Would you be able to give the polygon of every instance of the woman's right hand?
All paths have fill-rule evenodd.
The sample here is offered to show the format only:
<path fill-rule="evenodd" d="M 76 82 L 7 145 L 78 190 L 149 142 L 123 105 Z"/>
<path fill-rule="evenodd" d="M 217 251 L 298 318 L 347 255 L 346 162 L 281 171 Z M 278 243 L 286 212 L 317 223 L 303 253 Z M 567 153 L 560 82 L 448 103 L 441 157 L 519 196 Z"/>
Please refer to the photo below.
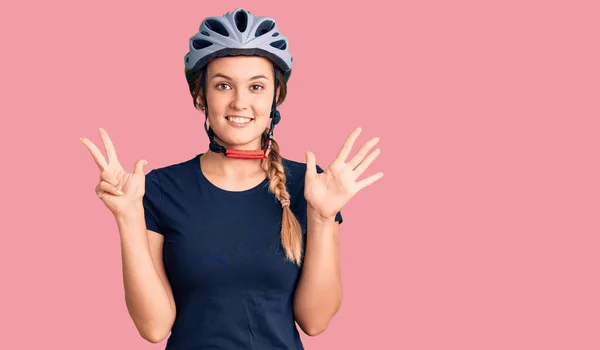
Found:
<path fill-rule="evenodd" d="M 93 142 L 85 138 L 81 138 L 81 142 L 84 144 L 91 154 L 100 171 L 100 177 L 99 182 L 95 189 L 96 194 L 116 217 L 123 215 L 140 203 L 145 193 L 145 176 L 143 167 L 147 162 L 144 160 L 138 160 L 135 164 L 133 173 L 127 173 L 120 164 L 110 137 L 104 129 L 100 128 L 99 133 L 102 139 L 108 159 L 105 159 L 100 151 Z"/>

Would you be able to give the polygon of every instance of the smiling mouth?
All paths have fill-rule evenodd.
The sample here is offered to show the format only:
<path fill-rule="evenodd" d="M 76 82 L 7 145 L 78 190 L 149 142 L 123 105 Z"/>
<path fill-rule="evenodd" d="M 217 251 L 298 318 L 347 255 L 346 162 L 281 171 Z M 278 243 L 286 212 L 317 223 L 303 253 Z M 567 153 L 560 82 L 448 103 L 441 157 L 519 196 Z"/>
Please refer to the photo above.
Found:
<path fill-rule="evenodd" d="M 238 124 L 246 124 L 253 120 L 252 118 L 228 116 L 225 118 L 231 122 Z"/>

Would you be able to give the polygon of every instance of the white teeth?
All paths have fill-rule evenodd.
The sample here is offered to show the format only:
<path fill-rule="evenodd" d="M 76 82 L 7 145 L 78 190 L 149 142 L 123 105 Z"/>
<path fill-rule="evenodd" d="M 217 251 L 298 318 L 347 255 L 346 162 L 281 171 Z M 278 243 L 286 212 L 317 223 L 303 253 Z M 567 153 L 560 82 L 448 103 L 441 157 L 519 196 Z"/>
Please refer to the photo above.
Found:
<path fill-rule="evenodd" d="M 250 118 L 238 117 L 228 117 L 228 120 L 232 121 L 232 122 L 240 124 L 244 124 L 250 122 L 251 120 Z"/>

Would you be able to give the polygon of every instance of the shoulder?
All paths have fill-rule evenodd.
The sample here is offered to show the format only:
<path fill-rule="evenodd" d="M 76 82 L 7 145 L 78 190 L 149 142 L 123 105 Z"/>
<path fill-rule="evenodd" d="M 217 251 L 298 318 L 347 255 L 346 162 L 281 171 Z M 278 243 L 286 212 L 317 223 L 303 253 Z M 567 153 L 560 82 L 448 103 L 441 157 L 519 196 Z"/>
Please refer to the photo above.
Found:
<path fill-rule="evenodd" d="M 301 162 L 296 161 L 286 158 L 282 158 L 282 164 L 284 168 L 285 173 L 288 184 L 295 183 L 303 183 L 304 179 L 304 176 L 306 172 L 306 164 Z"/>
<path fill-rule="evenodd" d="M 193 158 L 184 160 L 179 162 L 160 167 L 155 168 L 151 170 L 146 174 L 145 185 L 145 189 L 146 195 L 149 199 L 154 198 L 160 202 L 164 193 L 169 193 L 175 191 L 179 191 L 183 188 L 187 188 L 195 183 L 197 174 L 195 166 L 198 156 L 194 156 Z"/>
<path fill-rule="evenodd" d="M 195 169 L 194 164 L 197 164 L 199 155 L 192 156 L 193 157 L 167 165 L 155 168 L 149 171 L 146 175 L 146 182 L 165 183 L 172 182 L 179 183 L 193 178 Z"/>
<path fill-rule="evenodd" d="M 197 163 L 200 155 L 194 155 L 193 157 L 182 160 L 177 162 L 152 169 L 148 174 L 153 173 L 153 174 L 166 175 L 175 174 L 183 172 L 189 172 L 192 168 L 193 164 Z"/>
<path fill-rule="evenodd" d="M 145 189 L 143 199 L 147 228 L 158 233 L 164 233 L 164 227 L 161 226 L 161 219 L 165 213 L 164 208 L 169 208 L 168 204 L 163 206 L 163 202 L 184 190 L 189 188 L 190 182 L 195 181 L 196 174 L 194 165 L 197 160 L 198 156 L 194 156 L 193 158 L 180 161 L 176 163 L 152 169 L 145 175 Z"/>

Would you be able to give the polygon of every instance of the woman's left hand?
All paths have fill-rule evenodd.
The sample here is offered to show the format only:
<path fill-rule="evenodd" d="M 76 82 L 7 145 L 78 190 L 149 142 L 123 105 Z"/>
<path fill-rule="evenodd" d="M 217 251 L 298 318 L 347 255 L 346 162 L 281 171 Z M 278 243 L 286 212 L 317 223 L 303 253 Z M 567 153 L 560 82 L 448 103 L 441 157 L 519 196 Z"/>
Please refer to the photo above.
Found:
<path fill-rule="evenodd" d="M 379 142 L 379 138 L 374 138 L 365 143 L 356 155 L 348 163 L 346 161 L 356 140 L 360 134 L 362 128 L 358 128 L 349 135 L 334 161 L 321 173 L 317 172 L 315 156 L 310 152 L 306 153 L 307 170 L 305 176 L 305 187 L 304 194 L 308 205 L 325 219 L 331 219 L 361 190 L 377 181 L 383 176 L 382 171 L 357 182 L 358 177 L 363 174 L 380 153 L 379 148 L 367 155 L 368 151 Z"/>

